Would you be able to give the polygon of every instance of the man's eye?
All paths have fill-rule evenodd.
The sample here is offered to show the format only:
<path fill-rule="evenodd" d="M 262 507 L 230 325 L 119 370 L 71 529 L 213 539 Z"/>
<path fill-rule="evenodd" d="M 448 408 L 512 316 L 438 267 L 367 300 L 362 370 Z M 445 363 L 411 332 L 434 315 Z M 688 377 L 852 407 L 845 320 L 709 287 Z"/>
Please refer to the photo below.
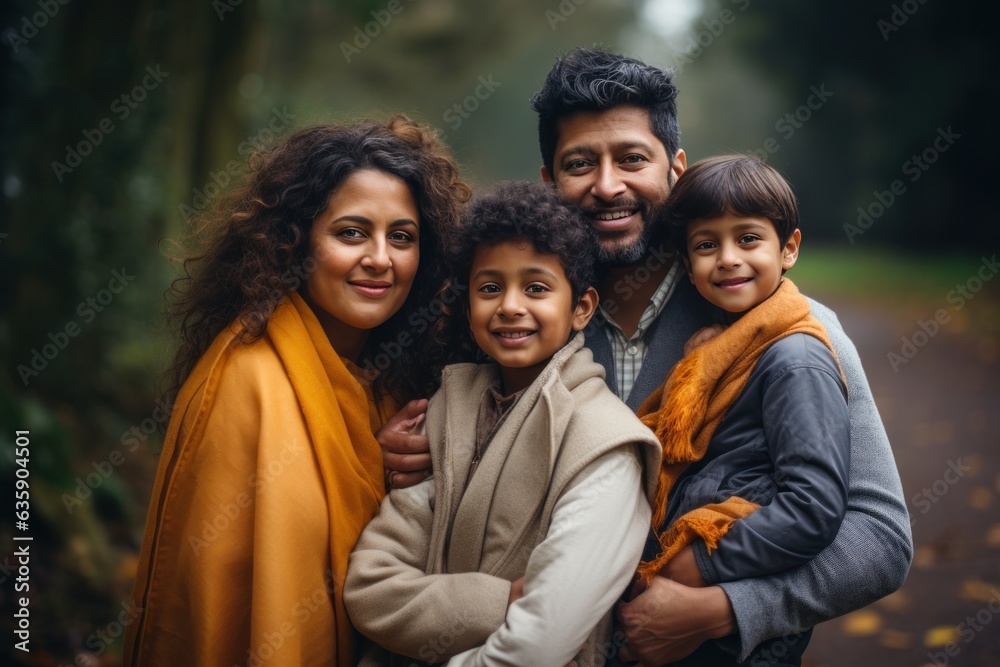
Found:
<path fill-rule="evenodd" d="M 581 159 L 575 159 L 565 163 L 564 170 L 568 171 L 577 170 L 585 168 L 589 165 L 588 161 Z"/>
<path fill-rule="evenodd" d="M 640 155 L 633 154 L 625 157 L 622 161 L 626 163 L 639 163 L 647 161 L 645 157 Z"/>

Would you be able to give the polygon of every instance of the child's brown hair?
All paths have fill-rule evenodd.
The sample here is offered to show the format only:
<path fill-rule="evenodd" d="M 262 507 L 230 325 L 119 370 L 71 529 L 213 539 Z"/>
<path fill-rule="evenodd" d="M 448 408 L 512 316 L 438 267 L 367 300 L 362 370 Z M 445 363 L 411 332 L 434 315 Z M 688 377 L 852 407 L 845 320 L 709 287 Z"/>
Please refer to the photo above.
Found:
<path fill-rule="evenodd" d="M 665 221 L 677 249 L 683 258 L 687 256 L 687 227 L 692 221 L 716 218 L 731 214 L 736 216 L 765 218 L 773 223 L 783 246 L 800 224 L 797 201 L 790 186 L 778 171 L 757 158 L 745 155 L 723 155 L 700 160 L 685 171 L 674 185 L 665 206 Z"/>

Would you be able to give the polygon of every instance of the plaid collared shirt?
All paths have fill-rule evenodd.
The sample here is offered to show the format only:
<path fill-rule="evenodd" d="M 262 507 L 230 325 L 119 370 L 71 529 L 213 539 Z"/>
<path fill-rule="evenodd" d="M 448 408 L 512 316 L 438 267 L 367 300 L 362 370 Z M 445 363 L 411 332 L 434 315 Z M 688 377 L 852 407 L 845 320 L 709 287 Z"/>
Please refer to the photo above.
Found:
<path fill-rule="evenodd" d="M 619 399 L 627 401 L 636 378 L 640 371 L 647 348 L 646 333 L 652 324 L 662 312 L 682 275 L 681 262 L 675 261 L 653 295 L 639 322 L 637 330 L 631 338 L 626 338 L 624 331 L 601 306 L 598 313 L 606 331 L 612 350 Z"/>

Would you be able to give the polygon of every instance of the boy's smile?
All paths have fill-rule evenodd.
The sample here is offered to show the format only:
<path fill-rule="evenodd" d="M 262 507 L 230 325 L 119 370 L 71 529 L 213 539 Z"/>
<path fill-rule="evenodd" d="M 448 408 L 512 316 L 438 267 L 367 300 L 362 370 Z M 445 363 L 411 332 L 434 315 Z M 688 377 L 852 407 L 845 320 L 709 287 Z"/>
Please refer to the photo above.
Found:
<path fill-rule="evenodd" d="M 550 359 L 568 340 L 572 332 L 583 330 L 596 308 L 596 293 L 591 287 L 575 305 L 571 286 L 557 255 L 539 253 L 530 242 L 519 240 L 481 246 L 475 253 L 470 276 L 469 321 L 477 345 L 500 365 L 504 394 L 510 394 L 526 387 L 535 379 Z"/>
<path fill-rule="evenodd" d="M 797 229 L 783 246 L 773 223 L 766 219 L 728 214 L 723 217 L 693 221 L 688 227 L 687 253 L 689 277 L 701 295 L 715 305 L 731 313 L 742 313 L 764 301 L 777 289 L 783 271 L 792 267 L 796 261 L 801 234 Z"/>

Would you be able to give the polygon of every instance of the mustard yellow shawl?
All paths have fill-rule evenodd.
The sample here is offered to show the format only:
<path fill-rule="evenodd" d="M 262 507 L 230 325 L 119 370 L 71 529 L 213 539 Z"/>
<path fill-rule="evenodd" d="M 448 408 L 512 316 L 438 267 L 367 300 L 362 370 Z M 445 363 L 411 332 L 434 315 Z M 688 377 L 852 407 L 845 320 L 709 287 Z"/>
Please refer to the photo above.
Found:
<path fill-rule="evenodd" d="M 735 496 L 722 502 L 695 509 L 678 518 L 667 530 L 661 532 L 666 513 L 670 490 L 688 466 L 704 457 L 712 436 L 728 410 L 741 394 L 759 359 L 775 342 L 795 333 L 803 333 L 816 337 L 836 356 L 824 327 L 811 315 L 809 303 L 790 280 L 783 278 L 774 294 L 745 314 L 721 334 L 695 349 L 675 366 L 664 383 L 646 400 L 637 413 L 643 422 L 654 431 L 663 446 L 663 455 L 657 494 L 653 508 L 652 527 L 658 535 L 661 549 L 659 555 L 651 561 L 640 564 L 639 574 L 646 584 L 677 554 L 696 539 L 703 539 L 710 553 L 735 522 L 759 508 L 757 504 Z"/>
<path fill-rule="evenodd" d="M 274 311 L 263 337 L 247 345 L 239 341 L 237 324 L 223 331 L 201 358 L 179 393 L 168 429 L 154 485 L 131 604 L 141 615 L 127 627 L 124 664 L 190 667 L 204 665 L 353 665 L 355 637 L 341 599 L 348 557 L 362 529 L 375 514 L 384 493 L 381 454 L 372 432 L 396 406 L 388 403 L 380 415 L 366 384 L 355 376 L 335 352 L 312 310 L 293 292 Z"/>

